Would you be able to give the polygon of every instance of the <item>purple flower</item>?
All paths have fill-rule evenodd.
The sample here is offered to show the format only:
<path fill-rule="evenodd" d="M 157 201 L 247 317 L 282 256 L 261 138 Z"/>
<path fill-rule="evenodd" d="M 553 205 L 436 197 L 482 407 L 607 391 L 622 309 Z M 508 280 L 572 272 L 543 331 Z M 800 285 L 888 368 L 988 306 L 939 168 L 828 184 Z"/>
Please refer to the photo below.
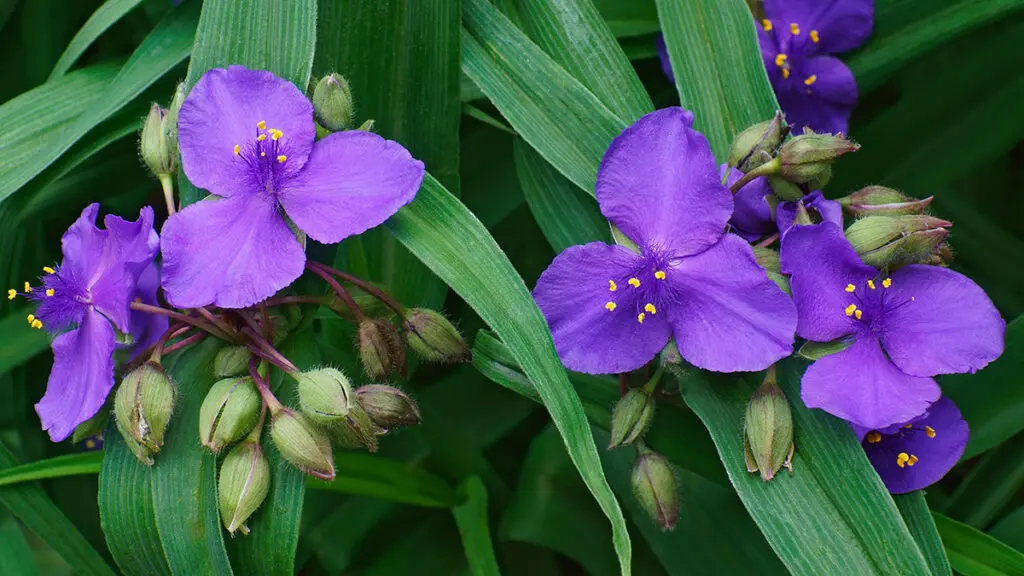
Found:
<path fill-rule="evenodd" d="M 133 327 L 129 305 L 136 291 L 139 278 L 151 264 L 159 248 L 159 239 L 153 228 L 153 210 L 148 207 L 142 209 L 138 220 L 130 222 L 109 214 L 104 219 L 105 231 L 94 226 L 100 204 L 93 204 L 84 209 L 80 217 L 62 236 L 63 261 L 58 267 L 45 268 L 41 286 L 33 287 L 28 296 L 39 303 L 30 321 L 36 328 L 45 328 L 56 336 L 53 341 L 54 362 L 49 378 L 45 395 L 35 407 L 43 426 L 53 441 L 61 441 L 70 435 L 77 425 L 91 418 L 102 406 L 114 383 L 113 353 L 116 346 L 115 328 L 122 333 L 129 333 Z"/>
<path fill-rule="evenodd" d="M 773 194 L 767 178 L 762 176 L 755 179 L 743 186 L 734 196 L 734 210 L 729 224 L 734 232 L 749 242 L 753 242 L 766 235 L 774 233 L 777 229 L 773 216 L 772 206 L 768 200 Z M 729 170 L 725 186 L 730 187 L 743 177 L 743 173 L 735 168 L 729 168 L 726 164 L 722 164 L 719 169 L 722 176 Z"/>
<path fill-rule="evenodd" d="M 656 49 L 663 72 L 671 84 L 675 84 L 675 80 L 669 56 L 667 52 L 667 47 L 665 43 L 663 34 L 659 34 L 655 39 Z"/>
<path fill-rule="evenodd" d="M 847 132 L 850 113 L 857 102 L 857 86 L 853 74 L 841 61 L 828 55 L 849 51 L 861 45 L 871 33 L 873 22 L 873 0 L 764 0 L 764 17 L 758 30 L 760 46 L 769 77 L 787 121 L 798 135 L 807 126 L 818 132 Z"/>
<path fill-rule="evenodd" d="M 156 343 L 162 334 L 169 329 L 169 318 L 161 314 L 152 314 L 132 310 L 131 315 L 131 334 L 132 338 L 130 358 L 134 359 L 137 355 Z M 134 297 L 133 299 L 143 303 L 156 306 L 160 304 L 157 298 L 160 280 L 160 269 L 154 260 L 142 273 L 139 277 Z"/>
<path fill-rule="evenodd" d="M 941 393 L 932 377 L 939 374 L 975 372 L 1002 354 L 1005 323 L 982 289 L 962 274 L 938 266 L 908 265 L 886 276 L 862 262 L 836 224 L 825 223 L 814 226 L 797 226 L 787 233 L 781 252 L 781 271 L 791 275 L 792 294 L 798 313 L 797 335 L 819 343 L 844 338 L 851 345 L 841 352 L 821 358 L 809 367 L 802 379 L 802 398 L 807 407 L 818 408 L 863 427 L 877 429 L 912 419 L 926 411 Z"/>
<path fill-rule="evenodd" d="M 269 297 L 298 278 L 304 269 L 305 253 L 293 227 L 319 242 L 334 243 L 380 224 L 413 199 L 424 176 L 424 167 L 405 148 L 372 133 L 354 130 L 332 134 L 314 143 L 315 132 L 312 105 L 294 85 L 268 72 L 235 66 L 208 71 L 194 87 L 180 109 L 178 130 L 183 169 L 191 182 L 220 198 L 191 205 L 168 219 L 163 230 L 164 288 L 169 303 L 184 308 L 213 304 L 230 308 L 246 307 Z"/>
<path fill-rule="evenodd" d="M 815 223 L 830 222 L 842 227 L 843 221 L 842 207 L 839 202 L 826 199 L 820 191 L 814 191 L 798 200 L 780 203 L 776 210 L 776 222 L 780 231 L 784 234 L 792 228 L 798 211 L 802 208 L 807 211 Z"/>
<path fill-rule="evenodd" d="M 693 114 L 677 107 L 646 114 L 611 142 L 597 173 L 596 194 L 603 215 L 637 246 L 637 252 L 622 246 L 593 243 L 569 248 L 557 256 L 538 281 L 533 294 L 551 329 L 554 342 L 563 363 L 572 370 L 590 373 L 626 372 L 643 366 L 666 345 L 673 334 L 682 357 L 700 368 L 725 372 L 761 370 L 792 351 L 795 311 L 792 303 L 756 263 L 751 247 L 737 236 L 724 233 L 733 205 L 731 194 L 722 184 L 707 140 L 692 128 Z"/>
<path fill-rule="evenodd" d="M 906 422 L 875 430 L 854 425 L 854 429 L 862 443 L 868 457 L 889 491 L 895 494 L 903 494 L 927 487 L 941 479 L 960 459 L 968 441 L 969 431 L 968 426 L 954 402 L 946 397 L 942 397 L 932 405 L 927 412 Z"/>

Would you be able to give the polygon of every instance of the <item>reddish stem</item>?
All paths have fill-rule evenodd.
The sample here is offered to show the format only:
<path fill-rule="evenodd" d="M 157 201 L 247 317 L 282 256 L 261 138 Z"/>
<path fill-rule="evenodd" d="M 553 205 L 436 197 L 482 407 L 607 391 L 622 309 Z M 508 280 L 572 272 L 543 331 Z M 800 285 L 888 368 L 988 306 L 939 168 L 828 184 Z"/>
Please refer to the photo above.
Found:
<path fill-rule="evenodd" d="M 307 262 L 307 269 L 319 276 L 326 282 L 327 282 L 343 301 L 355 318 L 357 322 L 361 322 L 365 319 L 365 315 L 354 300 L 351 295 L 328 271 L 321 269 L 317 263 L 313 262 Z"/>
<path fill-rule="evenodd" d="M 779 237 L 779 233 L 775 233 L 758 243 L 753 246 L 759 248 L 764 248 L 770 245 L 776 241 Z"/>
<path fill-rule="evenodd" d="M 164 347 L 163 352 L 165 355 L 199 342 L 206 338 L 209 335 L 206 333 L 198 333 L 173 343 Z"/>
<path fill-rule="evenodd" d="M 312 266 L 350 283 L 380 300 L 390 307 L 394 312 L 400 316 L 404 314 L 405 308 L 402 304 L 392 298 L 389 294 L 373 285 L 373 284 L 355 276 L 329 266 L 316 262 L 307 262 L 307 267 Z"/>

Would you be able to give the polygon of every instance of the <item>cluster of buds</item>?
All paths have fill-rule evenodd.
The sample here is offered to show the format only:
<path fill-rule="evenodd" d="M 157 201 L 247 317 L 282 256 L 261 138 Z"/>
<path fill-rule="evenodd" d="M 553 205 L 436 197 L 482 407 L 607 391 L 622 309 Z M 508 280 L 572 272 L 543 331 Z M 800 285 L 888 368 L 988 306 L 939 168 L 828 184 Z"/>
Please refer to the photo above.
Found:
<path fill-rule="evenodd" d="M 838 200 L 845 212 L 856 219 L 846 230 L 846 236 L 863 261 L 872 266 L 891 271 L 909 264 L 946 265 L 953 257 L 947 242 L 951 222 L 927 215 L 933 197 L 918 199 L 906 195 L 896 190 L 880 186 L 869 186 Z"/>

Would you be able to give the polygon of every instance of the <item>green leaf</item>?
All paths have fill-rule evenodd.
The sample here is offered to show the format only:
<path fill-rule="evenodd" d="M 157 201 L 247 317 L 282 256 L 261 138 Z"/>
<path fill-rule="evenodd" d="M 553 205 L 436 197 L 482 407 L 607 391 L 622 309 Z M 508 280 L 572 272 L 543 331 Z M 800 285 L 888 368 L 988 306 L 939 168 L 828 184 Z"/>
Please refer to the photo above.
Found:
<path fill-rule="evenodd" d="M 607 22 L 609 27 L 617 38 L 637 36 L 660 32 L 655 3 L 651 0 L 633 0 L 626 2 L 619 0 L 595 0 L 596 7 Z"/>
<path fill-rule="evenodd" d="M 113 572 L 96 550 L 91 547 L 75 526 L 45 493 L 41 487 L 35 484 L 23 484 L 1 487 L 0 492 L 0 503 L 7 507 L 24 525 L 38 536 L 56 552 L 81 576 L 113 576 Z M 0 443 L 0 471 L 19 465 L 4 443 Z"/>
<path fill-rule="evenodd" d="M 489 529 L 487 493 L 483 482 L 478 476 L 471 476 L 462 483 L 460 490 L 465 499 L 464 503 L 452 509 L 460 533 L 471 574 L 475 576 L 497 576 L 500 572 L 492 543 Z"/>
<path fill-rule="evenodd" d="M 789 570 L 798 574 L 854 573 L 859 574 L 930 574 L 922 554 L 901 518 L 896 507 L 847 424 L 820 411 L 807 409 L 800 400 L 799 383 L 805 363 L 790 359 L 777 365 L 779 384 L 791 403 L 796 434 L 792 476 L 784 473 L 765 483 L 757 475 L 748 473 L 744 462 L 743 425 L 745 409 L 755 386 L 743 380 L 690 370 L 680 382 L 685 401 L 698 415 L 710 431 L 734 487 L 750 513 Z"/>
<path fill-rule="evenodd" d="M 934 520 L 947 551 L 953 570 L 964 576 L 988 576 L 1024 574 L 1024 554 L 976 529 L 958 522 L 938 513 L 934 513 Z"/>
<path fill-rule="evenodd" d="M 49 337 L 45 331 L 29 329 L 26 319 L 29 308 L 22 308 L 0 320 L 0 333 L 18 337 L 6 337 L 0 341 L 0 375 L 25 362 L 48 348 L 50 344 Z"/>
<path fill-rule="evenodd" d="M 893 499 L 899 509 L 908 528 L 922 552 L 934 576 L 950 575 L 952 571 L 941 539 L 937 531 L 934 519 L 925 499 L 923 491 L 919 490 L 908 494 L 893 495 Z"/>
<path fill-rule="evenodd" d="M 771 118 L 778 107 L 763 64 L 757 40 L 754 21 L 745 2 L 738 0 L 696 0 L 685 2 L 657 0 L 658 12 L 682 107 L 695 112 L 694 127 L 708 138 L 716 158 L 724 162 L 734 136 L 751 125 Z"/>
<path fill-rule="evenodd" d="M 5 512 L 0 515 L 0 574 L 11 576 L 37 576 L 39 572 L 32 550 L 16 520 Z"/>
<path fill-rule="evenodd" d="M 610 142 L 628 125 L 610 110 L 591 92 L 528 38 L 486 0 L 464 0 L 463 5 L 462 65 L 464 71 L 485 94 L 516 131 L 553 166 L 587 193 L 593 194 L 598 164 Z"/>
<path fill-rule="evenodd" d="M 343 451 L 335 451 L 335 466 L 338 472 L 334 481 L 328 482 L 310 478 L 305 482 L 308 488 L 358 495 L 368 496 L 385 500 L 428 507 L 449 508 L 457 504 L 460 500 L 454 489 L 443 480 L 421 468 L 378 456 L 355 452 Z"/>
<path fill-rule="evenodd" d="M 453 196 L 428 174 L 414 202 L 400 211 L 387 224 L 397 238 L 461 296 L 501 338 L 535 386 L 568 448 L 569 454 L 591 492 L 612 524 L 614 546 L 624 575 L 630 572 L 630 544 L 621 510 L 604 477 L 591 431 L 579 399 L 570 385 L 554 349 L 546 323 L 522 280 L 483 225 Z"/>
<path fill-rule="evenodd" d="M 63 76 L 94 41 L 115 23 L 139 4 L 143 0 L 106 0 L 92 15 L 70 42 L 51 72 L 48 82 L 54 81 Z"/>
<path fill-rule="evenodd" d="M 1003 509 L 1012 501 L 1024 483 L 1024 435 L 1018 435 L 986 453 L 959 484 L 940 510 L 945 514 L 969 525 L 982 529 L 998 518 Z"/>
<path fill-rule="evenodd" d="M 95 474 L 99 473 L 103 458 L 103 452 L 84 452 L 86 453 L 69 454 L 19 465 L 0 470 L 0 486 L 36 480 L 86 474 Z"/>

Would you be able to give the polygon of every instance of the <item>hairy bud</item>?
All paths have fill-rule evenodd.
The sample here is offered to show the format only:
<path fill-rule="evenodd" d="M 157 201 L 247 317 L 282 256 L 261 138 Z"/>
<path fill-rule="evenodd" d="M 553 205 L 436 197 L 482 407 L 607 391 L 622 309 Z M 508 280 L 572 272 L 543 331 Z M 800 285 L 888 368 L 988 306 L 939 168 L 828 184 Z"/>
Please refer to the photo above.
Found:
<path fill-rule="evenodd" d="M 206 396 L 200 408 L 199 423 L 200 442 L 217 454 L 226 446 L 239 440 L 251 431 L 259 419 L 262 403 L 259 393 L 250 377 L 222 379 L 214 384 Z"/>
<path fill-rule="evenodd" d="M 386 430 L 396 427 L 414 425 L 420 423 L 420 415 L 417 405 L 408 395 L 396 388 L 384 385 L 368 385 L 355 389 L 356 399 L 373 423 Z"/>
<path fill-rule="evenodd" d="M 177 168 L 177 155 L 176 150 L 172 150 L 173 143 L 168 140 L 167 115 L 167 110 L 154 103 L 151 108 L 144 122 L 140 140 L 140 154 L 144 162 L 153 174 L 159 177 L 173 174 Z"/>
<path fill-rule="evenodd" d="M 838 200 L 848 214 L 855 217 L 915 215 L 924 214 L 932 202 L 933 197 L 922 199 L 917 199 L 903 194 L 899 191 L 881 186 L 869 186 Z"/>
<path fill-rule="evenodd" d="M 869 216 L 855 221 L 845 232 L 847 238 L 865 263 L 877 268 L 887 267 L 890 271 L 905 265 L 914 263 L 927 264 L 941 264 L 943 247 L 948 235 L 948 227 L 952 225 L 950 222 L 925 215 L 909 215 L 907 216 Z"/>
<path fill-rule="evenodd" d="M 411 348 L 419 355 L 428 361 L 449 363 L 466 362 L 471 361 L 471 351 L 459 332 L 442 314 L 433 310 L 422 308 L 413 308 L 406 312 L 404 318 L 404 325 L 408 342 Z"/>
<path fill-rule="evenodd" d="M 353 102 L 351 92 L 347 80 L 336 72 L 323 77 L 314 88 L 312 99 L 316 120 L 326 129 L 333 132 L 346 130 L 352 121 L 353 109 Z"/>
<path fill-rule="evenodd" d="M 244 524 L 266 499 L 271 483 L 271 471 L 269 462 L 261 445 L 253 440 L 246 440 L 229 451 L 222 462 L 218 484 L 218 501 L 223 525 L 232 535 L 239 530 L 244 534 L 249 534 L 249 528 Z"/>
<path fill-rule="evenodd" d="M 214 360 L 214 375 L 219 378 L 225 378 L 234 376 L 247 374 L 249 361 L 251 354 L 245 346 L 228 346 L 219 350 Z"/>
<path fill-rule="evenodd" d="M 370 417 L 368 412 L 356 401 L 346 418 L 339 424 L 331 427 L 328 431 L 333 441 L 344 448 L 354 448 L 365 447 L 371 452 L 376 452 L 378 447 L 377 437 L 388 432 L 376 424 Z"/>
<path fill-rule="evenodd" d="M 163 444 L 164 435 L 173 413 L 177 392 L 176 385 L 159 364 L 154 362 L 148 362 L 129 373 L 122 381 L 115 396 L 115 419 L 119 430 L 140 461 L 148 465 L 153 465 L 152 456 L 160 451 Z"/>
<path fill-rule="evenodd" d="M 333 480 L 335 473 L 332 451 L 329 438 L 302 414 L 283 407 L 272 416 L 271 437 L 282 456 L 295 467 L 307 474 L 325 480 Z"/>
<path fill-rule="evenodd" d="M 321 425 L 332 425 L 343 420 L 351 408 L 351 386 L 347 377 L 339 370 L 332 368 L 321 368 L 299 373 L 295 377 L 302 411 L 313 421 Z"/>
<path fill-rule="evenodd" d="M 661 455 L 643 447 L 634 463 L 631 480 L 634 496 L 651 518 L 664 530 L 671 530 L 677 522 L 679 513 L 678 496 L 678 489 L 675 476 L 667 460 Z"/>
<path fill-rule="evenodd" d="M 809 132 L 793 138 L 784 143 L 779 150 L 780 174 L 783 178 L 793 183 L 805 185 L 810 189 L 821 189 L 831 178 L 831 165 L 842 155 L 858 150 L 860 146 L 841 135 L 819 134 Z"/>
<path fill-rule="evenodd" d="M 769 161 L 775 156 L 783 140 L 790 130 L 782 125 L 782 113 L 777 111 L 775 117 L 771 120 L 757 124 L 746 129 L 737 136 L 730 149 L 728 163 L 742 172 L 749 172 Z"/>
<path fill-rule="evenodd" d="M 368 377 L 372 380 L 386 380 L 393 369 L 403 372 L 405 364 L 404 351 L 397 329 L 388 321 L 381 319 L 365 319 L 358 324 L 357 341 L 361 362 Z"/>
<path fill-rule="evenodd" d="M 753 394 L 747 408 L 744 424 L 744 442 L 748 472 L 759 472 L 763 481 L 770 481 L 783 466 L 791 470 L 791 457 L 794 449 L 792 416 L 790 406 L 784 394 L 775 382 L 774 369 L 770 369 L 768 376 Z"/>
<path fill-rule="evenodd" d="M 655 409 L 655 401 L 652 393 L 644 387 L 630 389 L 617 403 L 612 413 L 611 434 L 609 449 L 631 444 L 644 434 L 653 420 Z"/>

